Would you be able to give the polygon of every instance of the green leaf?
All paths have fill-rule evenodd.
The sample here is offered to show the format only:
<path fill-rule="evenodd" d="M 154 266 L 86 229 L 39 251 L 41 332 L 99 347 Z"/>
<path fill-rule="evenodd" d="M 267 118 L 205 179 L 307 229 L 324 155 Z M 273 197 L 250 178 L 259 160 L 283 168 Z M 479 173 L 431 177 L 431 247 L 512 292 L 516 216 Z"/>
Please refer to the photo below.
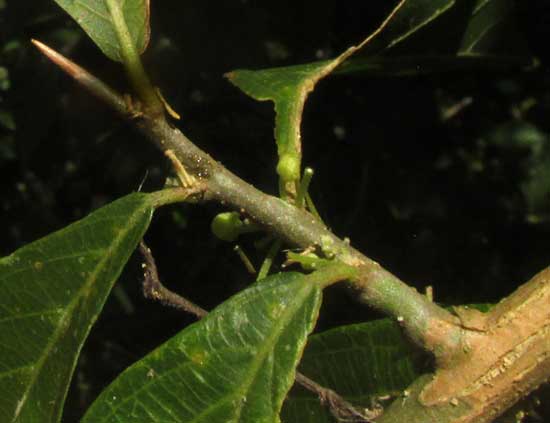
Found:
<path fill-rule="evenodd" d="M 54 0 L 60 6 L 79 24 L 106 56 L 115 61 L 122 62 L 123 56 L 115 24 L 108 5 L 109 0 Z M 120 2 L 125 22 L 130 34 L 131 39 L 137 51 L 141 53 L 145 50 L 149 42 L 150 34 L 150 0 L 114 0 Z"/>
<path fill-rule="evenodd" d="M 437 73 L 471 71 L 475 70 L 490 71 L 501 71 L 522 68 L 526 69 L 531 68 L 536 64 L 532 58 L 525 55 L 511 56 L 489 55 L 460 55 L 424 55 L 420 54 L 415 56 L 381 56 L 358 58 L 345 63 L 335 73 L 340 75 L 351 74 L 366 76 L 393 77 L 414 76 Z"/>
<path fill-rule="evenodd" d="M 333 60 L 312 63 L 303 65 L 254 71 L 246 70 L 237 70 L 227 74 L 227 78 L 244 92 L 255 99 L 261 101 L 270 100 L 274 102 L 276 114 L 275 135 L 279 158 L 277 171 L 284 185 L 295 183 L 300 179 L 301 159 L 301 151 L 300 128 L 303 109 L 308 96 L 318 82 L 331 73 L 351 56 L 373 43 L 388 48 L 403 41 L 420 28 L 433 20 L 454 4 L 454 0 L 401 0 L 378 29 L 358 45 L 350 48 Z"/>
<path fill-rule="evenodd" d="M 510 55 L 510 50 L 513 40 L 506 36 L 510 34 L 517 36 L 515 31 L 508 31 L 513 17 L 514 7 L 513 0 L 478 0 L 473 8 L 471 18 L 468 22 L 465 30 L 459 50 L 458 54 L 480 54 L 492 51 L 500 45 L 506 54 Z M 507 43 L 502 43 L 503 38 L 506 38 Z"/>
<path fill-rule="evenodd" d="M 274 102 L 276 111 L 275 134 L 279 158 L 277 171 L 284 185 L 300 179 L 301 153 L 300 127 L 303 109 L 308 96 L 320 80 L 333 73 L 345 74 L 358 73 L 369 75 L 397 76 L 465 69 L 504 69 L 513 67 L 534 65 L 528 56 L 524 44 L 513 27 L 513 0 L 477 0 L 473 2 L 457 2 L 453 0 L 402 0 L 375 32 L 356 46 L 350 48 L 333 60 L 312 63 L 295 66 L 254 71 L 246 70 L 237 70 L 227 74 L 228 79 L 249 96 L 260 101 L 270 100 Z M 420 49 L 410 49 L 406 44 L 420 38 Z"/>
<path fill-rule="evenodd" d="M 79 352 L 109 293 L 124 265 L 148 226 L 153 212 L 151 197 L 145 194 L 132 194 L 95 211 L 87 217 L 61 230 L 21 248 L 11 255 L 0 259 L 0 386 L 0 422 L 43 423 L 59 421 L 66 394 Z"/>
<path fill-rule="evenodd" d="M 514 15 L 514 6 L 512 0 L 478 0 L 469 3 L 460 2 L 450 7 L 444 7 L 408 34 L 408 39 L 391 37 L 392 33 L 406 23 L 408 19 L 414 19 L 414 2 L 410 2 L 402 8 L 384 32 L 352 59 L 345 62 L 335 72 L 339 74 L 356 74 L 384 76 L 404 76 L 440 72 L 470 70 L 474 69 L 495 70 L 533 66 L 533 60 L 529 55 L 524 40 L 515 28 Z M 431 2 L 417 1 L 421 7 L 431 7 Z M 409 41 L 403 46 L 396 49 L 403 41 Z"/>
<path fill-rule="evenodd" d="M 339 327 L 310 337 L 299 367 L 300 372 L 325 387 L 330 388 L 341 395 L 359 410 L 372 407 L 373 402 L 392 401 L 422 375 L 431 371 L 430 361 L 422 351 L 416 349 L 404 338 L 401 330 L 395 322 L 389 319 L 381 319 L 364 323 Z M 295 385 L 283 406 L 282 421 L 288 423 L 296 422 L 305 423 L 333 423 L 334 419 L 327 408 L 321 405 L 317 396 Z M 483 312 L 489 311 L 493 304 L 468 304 L 465 307 Z M 447 307 L 451 311 L 456 307 Z"/>
<path fill-rule="evenodd" d="M 200 321 L 188 327 L 120 375 L 100 396 L 85 415 L 83 422 L 99 423 L 128 421 L 137 422 L 202 422 L 215 423 L 242 422 L 259 423 L 276 422 L 284 397 L 294 381 L 295 367 L 301 355 L 307 336 L 314 326 L 321 300 L 321 286 L 298 273 L 284 273 L 270 277 L 233 297 L 218 307 Z"/>
<path fill-rule="evenodd" d="M 331 68 L 331 62 L 326 61 L 303 65 L 254 71 L 248 70 L 239 70 L 228 73 L 226 77 L 235 85 L 248 95 L 257 100 L 262 101 L 270 100 L 274 102 L 276 115 L 275 132 L 279 161 L 277 172 L 284 182 L 296 181 L 300 179 L 301 155 L 300 126 L 303 109 L 307 96 L 323 73 Z"/>
<path fill-rule="evenodd" d="M 382 53 L 384 51 L 395 47 L 417 34 L 421 30 L 442 16 L 452 8 L 455 4 L 455 0 L 405 0 L 402 4 L 395 12 L 392 18 L 380 33 L 367 44 L 363 45 L 362 53 L 372 56 Z"/>
<path fill-rule="evenodd" d="M 396 396 L 422 373 L 417 364 L 419 357 L 403 337 L 397 324 L 387 318 L 365 323 L 340 327 L 310 337 L 299 368 L 300 372 L 325 387 L 331 388 L 358 408 L 372 408 L 371 400 L 384 395 Z M 319 423 L 333 423 L 334 419 L 327 408 L 321 406 L 318 397 L 300 387 L 295 387 L 285 402 L 282 415 L 282 422 Z"/>

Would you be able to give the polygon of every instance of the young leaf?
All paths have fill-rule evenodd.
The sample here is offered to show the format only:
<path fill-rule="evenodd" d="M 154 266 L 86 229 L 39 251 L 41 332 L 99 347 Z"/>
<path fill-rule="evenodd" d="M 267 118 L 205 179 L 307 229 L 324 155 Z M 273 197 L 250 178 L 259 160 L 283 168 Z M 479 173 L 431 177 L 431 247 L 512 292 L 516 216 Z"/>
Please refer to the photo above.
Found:
<path fill-rule="evenodd" d="M 384 49 L 390 47 L 404 40 L 420 28 L 433 20 L 454 4 L 454 0 L 401 0 L 378 29 L 358 45 L 350 48 L 333 60 L 303 65 L 254 71 L 244 70 L 236 70 L 226 75 L 229 80 L 248 95 L 259 101 L 271 100 L 275 103 L 276 117 L 275 134 L 279 157 L 277 171 L 284 184 L 300 180 L 301 150 L 300 129 L 302 114 L 306 99 L 317 83 L 332 72 L 352 55 L 379 39 Z"/>
<path fill-rule="evenodd" d="M 123 58 L 115 24 L 108 5 L 109 0 L 55 0 L 55 2 L 65 10 L 79 24 L 106 56 L 115 61 L 122 62 Z M 150 24 L 149 20 L 150 10 L 150 0 L 113 0 L 121 3 L 123 16 L 136 50 L 142 53 L 148 45 L 150 36 Z"/>
<path fill-rule="evenodd" d="M 331 68 L 331 61 L 281 68 L 267 69 L 258 71 L 244 70 L 233 71 L 226 75 L 229 80 L 248 95 L 257 100 L 262 101 L 270 100 L 274 102 L 276 115 L 275 132 L 279 161 L 277 172 L 283 181 L 296 181 L 300 179 L 301 156 L 300 126 L 303 109 L 307 96 L 320 78 L 321 74 Z"/>
<path fill-rule="evenodd" d="M 188 327 L 120 375 L 100 396 L 87 412 L 82 423 L 100 423 L 125 421 L 146 422 L 174 422 L 241 423 L 276 422 L 284 398 L 294 381 L 296 365 L 301 355 L 307 336 L 314 326 L 321 300 L 321 287 L 299 273 L 284 273 L 272 276 L 229 299 L 200 321 Z"/>
<path fill-rule="evenodd" d="M 388 319 L 382 319 L 365 323 L 346 326 L 330 330 L 310 337 L 299 368 L 300 372 L 325 387 L 331 388 L 359 409 L 372 407 L 371 400 L 383 395 L 397 395 L 421 374 L 420 370 L 414 363 L 418 361 L 413 350 L 403 337 L 398 325 Z M 288 423 L 294 422 L 307 423 L 332 423 L 334 419 L 329 410 L 321 405 L 317 396 L 301 388 L 295 387 L 283 405 L 282 421 Z"/>
<path fill-rule="evenodd" d="M 132 194 L 101 208 L 83 219 L 61 230 L 21 248 L 9 256 L 0 259 L 0 421 L 12 423 L 42 422 L 41 423 L 59 422 L 66 394 L 79 352 L 109 293 L 124 265 L 148 226 L 153 212 L 152 202 L 147 194 Z"/>

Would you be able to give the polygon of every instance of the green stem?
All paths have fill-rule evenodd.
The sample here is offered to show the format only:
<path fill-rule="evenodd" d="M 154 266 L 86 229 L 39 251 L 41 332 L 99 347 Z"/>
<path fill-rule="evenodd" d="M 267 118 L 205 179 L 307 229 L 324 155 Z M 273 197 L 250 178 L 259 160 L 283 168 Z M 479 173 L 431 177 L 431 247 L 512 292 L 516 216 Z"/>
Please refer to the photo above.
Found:
<path fill-rule="evenodd" d="M 305 198 L 308 210 L 317 218 L 319 222 L 321 222 L 324 226 L 324 223 L 314 204 L 313 200 L 311 198 L 310 194 L 306 192 L 305 194 Z"/>
<path fill-rule="evenodd" d="M 266 257 L 263 262 L 257 277 L 256 281 L 263 279 L 267 276 L 272 265 L 274 259 L 276 255 L 280 249 L 282 245 L 281 239 L 276 239 L 270 247 Z"/>
<path fill-rule="evenodd" d="M 327 265 L 331 263 L 331 260 L 324 259 L 319 257 L 313 253 L 305 254 L 296 253 L 291 251 L 287 251 L 288 262 L 293 263 L 298 263 L 303 269 L 308 270 L 315 270 Z"/>
<path fill-rule="evenodd" d="M 319 284 L 324 288 L 337 282 L 355 279 L 360 275 L 358 269 L 338 261 L 333 262 L 310 274 L 305 276 L 305 282 Z"/>
<path fill-rule="evenodd" d="M 304 208 L 304 199 L 308 192 L 309 188 L 314 172 L 312 168 L 306 167 L 304 170 L 302 179 L 299 186 L 296 201 L 296 206 L 300 208 Z"/>
<path fill-rule="evenodd" d="M 143 67 L 140 56 L 133 41 L 126 23 L 124 15 L 118 0 L 106 0 L 106 1 L 120 45 L 121 57 L 124 64 L 130 80 L 139 97 L 144 104 L 147 111 L 153 115 L 157 115 L 162 113 L 164 109 L 163 105 L 148 77 Z"/>
<path fill-rule="evenodd" d="M 151 193 L 150 196 L 151 205 L 155 208 L 162 206 L 186 201 L 190 196 L 204 192 L 205 188 L 203 185 L 197 185 L 191 188 L 171 188 L 165 189 Z"/>
<path fill-rule="evenodd" d="M 250 274 L 255 275 L 256 273 L 254 266 L 249 258 L 240 246 L 238 245 L 239 244 L 235 245 L 234 250 L 237 254 L 243 263 L 246 269 Z"/>

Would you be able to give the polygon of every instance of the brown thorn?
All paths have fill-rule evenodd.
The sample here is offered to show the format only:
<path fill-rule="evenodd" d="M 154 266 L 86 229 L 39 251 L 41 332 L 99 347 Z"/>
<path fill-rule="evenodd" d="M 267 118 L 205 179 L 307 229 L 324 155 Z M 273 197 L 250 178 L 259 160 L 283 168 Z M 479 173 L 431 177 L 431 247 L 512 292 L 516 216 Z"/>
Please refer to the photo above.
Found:
<path fill-rule="evenodd" d="M 123 97 L 96 77 L 58 52 L 38 40 L 31 39 L 31 42 L 49 59 L 94 95 L 106 103 L 119 113 L 123 115 L 127 114 L 126 104 Z"/>

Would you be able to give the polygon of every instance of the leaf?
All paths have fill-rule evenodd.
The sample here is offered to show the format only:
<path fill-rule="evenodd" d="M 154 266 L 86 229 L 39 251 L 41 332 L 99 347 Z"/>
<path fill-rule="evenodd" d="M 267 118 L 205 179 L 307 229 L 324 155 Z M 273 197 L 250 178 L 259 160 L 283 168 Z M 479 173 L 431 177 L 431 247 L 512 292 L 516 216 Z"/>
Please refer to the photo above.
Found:
<path fill-rule="evenodd" d="M 437 73 L 450 72 L 458 72 L 478 70 L 487 71 L 501 71 L 515 69 L 528 69 L 537 64 L 532 58 L 525 55 L 512 56 L 461 54 L 456 55 L 423 55 L 394 57 L 390 56 L 376 56 L 372 58 L 358 58 L 345 63 L 334 72 L 339 75 L 352 74 L 365 76 L 392 77 L 415 76 Z"/>
<path fill-rule="evenodd" d="M 420 376 L 430 371 L 430 364 L 421 351 L 414 349 L 403 336 L 400 327 L 391 319 L 381 319 L 363 323 L 339 327 L 310 337 L 299 367 L 300 372 L 325 387 L 331 388 L 359 409 L 372 407 L 372 401 L 391 401 Z M 282 421 L 288 423 L 294 422 L 307 423 L 333 423 L 334 419 L 327 408 L 321 405 L 317 396 L 295 385 L 284 404 L 282 414 Z M 483 303 L 466 305 L 465 307 L 483 312 L 489 311 L 494 305 Z M 452 312 L 456 307 L 447 307 Z"/>
<path fill-rule="evenodd" d="M 200 321 L 190 326 L 125 371 L 104 391 L 87 412 L 82 422 L 104 423 L 126 421 L 145 422 L 201 422 L 216 423 L 241 422 L 258 423 L 276 422 L 284 397 L 294 381 L 295 367 L 301 355 L 307 336 L 314 326 L 321 300 L 320 284 L 312 283 L 303 274 L 284 273 L 272 276 L 229 299 Z"/>
<path fill-rule="evenodd" d="M 106 56 L 115 61 L 122 62 L 121 48 L 113 19 L 109 11 L 108 2 L 111 0 L 54 0 L 60 6 L 79 24 Z M 149 42 L 150 34 L 150 0 L 113 0 L 121 3 L 122 12 L 132 40 L 136 49 L 141 53 L 145 50 Z"/>
<path fill-rule="evenodd" d="M 257 100 L 262 101 L 270 100 L 274 102 L 276 115 L 275 132 L 279 161 L 277 172 L 284 181 L 296 181 L 300 179 L 301 153 L 300 128 L 301 118 L 305 102 L 309 93 L 324 73 L 332 69 L 331 62 L 317 62 L 310 64 L 256 71 L 246 70 L 239 70 L 228 73 L 226 77 L 235 85 L 248 95 Z"/>
<path fill-rule="evenodd" d="M 303 110 L 307 97 L 321 79 L 333 73 L 343 74 L 358 73 L 368 75 L 399 76 L 464 69 L 503 69 L 533 65 L 517 32 L 512 30 L 513 7 L 512 0 L 477 0 L 470 2 L 450 0 L 401 0 L 376 31 L 356 46 L 350 48 L 333 60 L 288 67 L 259 70 L 237 70 L 227 74 L 227 78 L 250 97 L 260 101 L 270 100 L 274 102 L 276 111 L 275 134 L 279 158 L 277 171 L 284 184 L 300 180 L 301 154 L 300 128 Z M 413 50 L 404 45 L 419 37 L 421 42 L 420 49 Z M 439 33 L 430 32 L 434 27 Z M 511 49 L 509 44 L 514 44 L 515 48 Z M 439 51 L 441 43 L 444 51 Z"/>
<path fill-rule="evenodd" d="M 374 42 L 381 44 L 384 48 L 388 48 L 402 41 L 437 17 L 454 4 L 454 0 L 401 0 L 382 24 L 369 36 L 358 45 L 350 48 L 333 60 L 288 67 L 268 69 L 256 71 L 244 70 L 236 70 L 226 75 L 230 81 L 248 95 L 259 101 L 272 100 L 275 104 L 276 117 L 275 135 L 279 157 L 277 171 L 284 185 L 300 180 L 301 151 L 300 129 L 302 114 L 306 99 L 317 83 L 332 72 L 352 55 Z"/>
<path fill-rule="evenodd" d="M 382 53 L 384 51 L 393 48 L 407 40 L 421 30 L 450 10 L 455 4 L 455 0 L 405 0 L 402 4 L 395 12 L 391 20 L 385 28 L 372 41 L 365 45 L 362 52 L 371 56 Z"/>
<path fill-rule="evenodd" d="M 473 8 L 472 15 L 465 30 L 459 50 L 458 54 L 478 54 L 495 50 L 495 45 L 501 45 L 501 49 L 510 54 L 510 40 L 503 45 L 502 40 L 507 34 L 502 32 L 509 27 L 510 19 L 513 17 L 514 7 L 512 0 L 477 0 Z"/>
<path fill-rule="evenodd" d="M 0 288 L 2 293 L 0 305 L 0 422 L 38 422 L 43 423 L 59 421 L 66 394 L 79 352 L 113 285 L 133 250 L 148 226 L 153 212 L 151 197 L 144 194 L 131 194 L 92 213 L 87 217 L 57 232 L 23 247 L 9 256 L 0 259 Z"/>
<path fill-rule="evenodd" d="M 419 357 L 412 348 L 404 339 L 397 324 L 387 318 L 365 323 L 345 326 L 330 330 L 310 337 L 299 368 L 300 372 L 323 386 L 332 389 L 359 408 L 372 408 L 371 400 L 385 395 L 396 396 L 422 373 L 416 363 Z M 284 404 L 282 415 L 282 422 L 319 423 L 333 423 L 334 419 L 327 408 L 321 406 L 318 397 L 302 388 L 294 387 Z"/>
<path fill-rule="evenodd" d="M 384 76 L 399 76 L 416 75 L 429 73 L 478 69 L 487 70 L 503 70 L 513 68 L 533 66 L 533 60 L 528 53 L 524 40 L 518 33 L 514 20 L 514 6 L 511 0 L 477 0 L 470 2 L 460 2 L 451 8 L 446 8 L 444 14 L 438 13 L 435 17 L 440 18 L 428 26 L 424 25 L 415 28 L 415 32 L 410 34 L 407 45 L 395 50 L 404 39 L 392 40 L 384 37 L 393 31 L 395 27 L 399 27 L 398 19 L 414 18 L 413 12 L 404 6 L 384 34 L 373 41 L 355 57 L 345 62 L 334 72 L 340 74 L 358 74 Z"/>

